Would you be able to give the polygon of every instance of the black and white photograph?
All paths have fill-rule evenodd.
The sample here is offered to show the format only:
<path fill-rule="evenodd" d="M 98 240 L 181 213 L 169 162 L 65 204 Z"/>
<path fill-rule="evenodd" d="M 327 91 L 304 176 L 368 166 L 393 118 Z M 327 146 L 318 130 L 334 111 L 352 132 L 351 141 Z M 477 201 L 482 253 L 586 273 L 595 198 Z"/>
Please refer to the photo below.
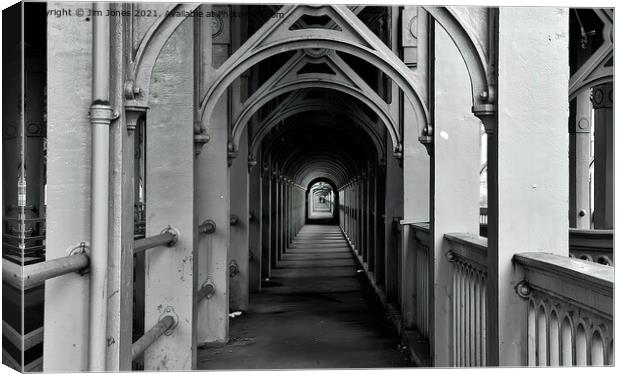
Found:
<path fill-rule="evenodd" d="M 2 372 L 99 372 L 272 371 L 390 369 L 395 374 L 435 368 L 597 367 L 607 373 L 615 367 L 614 180 L 614 2 L 466 2 L 346 1 L 337 4 L 254 1 L 175 2 L 103 1 L 12 1 L 2 3 Z"/>

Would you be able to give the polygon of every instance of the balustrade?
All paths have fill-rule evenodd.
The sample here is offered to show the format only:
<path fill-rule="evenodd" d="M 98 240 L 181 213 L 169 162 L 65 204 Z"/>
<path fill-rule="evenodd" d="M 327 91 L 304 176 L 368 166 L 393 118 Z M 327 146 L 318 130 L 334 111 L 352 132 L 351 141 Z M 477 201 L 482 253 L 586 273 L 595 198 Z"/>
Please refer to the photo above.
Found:
<path fill-rule="evenodd" d="M 446 254 L 449 261 L 453 263 L 452 282 L 452 307 L 451 311 L 452 351 L 452 362 L 454 366 L 484 366 L 486 362 L 486 320 L 487 260 L 487 239 L 477 235 L 456 233 L 445 235 L 445 239 L 450 243 L 450 250 Z"/>
<path fill-rule="evenodd" d="M 410 226 L 413 232 L 415 255 L 414 253 L 415 263 L 415 325 L 420 334 L 424 338 L 428 340 L 431 328 L 430 311 L 431 305 L 430 292 L 433 285 L 433 281 L 431 277 L 432 259 L 432 255 L 430 251 L 430 232 L 428 223 L 414 223 Z"/>
<path fill-rule="evenodd" d="M 581 260 L 551 254 L 535 252 L 517 254 L 513 260 L 524 269 L 524 280 L 516 287 L 517 293 L 528 302 L 528 317 L 527 336 L 528 357 L 527 364 L 531 366 L 556 366 L 613 365 L 613 292 L 614 270 L 608 266 Z"/>
<path fill-rule="evenodd" d="M 570 256 L 576 258 L 583 260 L 595 262 L 605 265 L 613 266 L 613 230 L 587 230 L 570 228 L 569 235 Z"/>

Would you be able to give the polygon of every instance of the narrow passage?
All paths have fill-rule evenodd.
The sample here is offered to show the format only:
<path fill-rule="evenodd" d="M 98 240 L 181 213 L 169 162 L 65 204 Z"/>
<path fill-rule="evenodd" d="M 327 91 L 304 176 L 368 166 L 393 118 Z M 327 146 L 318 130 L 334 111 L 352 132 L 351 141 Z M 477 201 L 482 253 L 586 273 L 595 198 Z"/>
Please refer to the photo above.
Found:
<path fill-rule="evenodd" d="M 405 367 L 413 366 L 406 354 L 400 350 L 399 341 L 371 288 L 365 283 L 363 274 L 357 273 L 357 266 L 350 249 L 338 226 L 318 225 L 306 225 L 300 231 L 276 268 L 272 272 L 271 280 L 263 282 L 263 292 L 251 295 L 249 313 L 231 320 L 230 342 L 224 346 L 204 348 L 198 351 L 198 366 L 200 370 L 252 369 L 355 368 Z"/>

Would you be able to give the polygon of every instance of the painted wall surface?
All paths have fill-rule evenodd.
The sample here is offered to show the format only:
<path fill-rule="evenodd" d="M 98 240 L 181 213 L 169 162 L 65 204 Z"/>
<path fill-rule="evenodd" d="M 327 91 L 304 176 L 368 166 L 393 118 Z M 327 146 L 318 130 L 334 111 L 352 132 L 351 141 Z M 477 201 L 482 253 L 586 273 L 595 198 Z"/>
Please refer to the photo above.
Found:
<path fill-rule="evenodd" d="M 174 247 L 159 247 L 148 250 L 146 254 L 145 307 L 145 329 L 152 327 L 170 307 L 178 317 L 178 324 L 170 336 L 164 335 L 145 351 L 145 370 L 187 370 L 195 368 L 195 342 L 193 338 L 194 260 L 193 256 L 194 214 L 194 188 L 193 99 L 194 90 L 193 45 L 193 20 L 185 20 L 165 45 L 155 65 L 151 81 L 150 109 L 147 115 L 146 203 L 146 236 L 158 235 L 168 224 L 179 230 L 179 240 Z"/>
<path fill-rule="evenodd" d="M 92 22 L 78 22 L 72 17 L 48 17 L 48 77 L 48 92 L 55 93 L 48 96 L 47 224 L 46 255 L 47 260 L 67 256 L 72 248 L 90 240 L 91 178 L 91 128 L 88 112 L 91 102 L 91 58 Z M 87 370 L 89 299 L 89 276 L 73 273 L 47 281 L 45 289 L 44 335 L 43 370 L 48 371 L 78 371 Z M 49 7 L 71 9 L 74 13 L 77 8 L 91 7 L 91 3 L 50 3 Z"/>

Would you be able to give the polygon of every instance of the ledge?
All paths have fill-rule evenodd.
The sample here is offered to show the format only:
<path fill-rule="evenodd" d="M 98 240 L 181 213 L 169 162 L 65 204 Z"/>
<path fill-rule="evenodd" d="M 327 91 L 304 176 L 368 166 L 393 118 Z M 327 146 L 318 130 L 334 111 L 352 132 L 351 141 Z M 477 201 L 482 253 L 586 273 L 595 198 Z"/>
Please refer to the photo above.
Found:
<path fill-rule="evenodd" d="M 444 235 L 444 238 L 450 242 L 461 244 L 469 247 L 477 249 L 486 253 L 488 248 L 488 239 L 480 236 L 468 233 L 450 233 Z"/>
<path fill-rule="evenodd" d="M 534 252 L 515 254 L 512 260 L 526 268 L 534 269 L 543 273 L 550 273 L 562 278 L 567 278 L 575 281 L 583 287 L 588 288 L 592 286 L 609 292 L 609 296 L 613 295 L 614 279 L 614 268 L 596 263 L 548 253 Z"/>
<path fill-rule="evenodd" d="M 445 240 L 451 244 L 450 249 L 452 253 L 462 260 L 471 264 L 475 263 L 480 270 L 486 271 L 487 265 L 488 239 L 481 236 L 469 233 L 450 233 L 444 235 Z"/>
<path fill-rule="evenodd" d="M 400 225 L 409 225 L 413 227 L 417 230 L 428 232 L 430 231 L 430 223 L 428 222 L 422 222 L 412 219 L 403 219 L 399 221 Z"/>

